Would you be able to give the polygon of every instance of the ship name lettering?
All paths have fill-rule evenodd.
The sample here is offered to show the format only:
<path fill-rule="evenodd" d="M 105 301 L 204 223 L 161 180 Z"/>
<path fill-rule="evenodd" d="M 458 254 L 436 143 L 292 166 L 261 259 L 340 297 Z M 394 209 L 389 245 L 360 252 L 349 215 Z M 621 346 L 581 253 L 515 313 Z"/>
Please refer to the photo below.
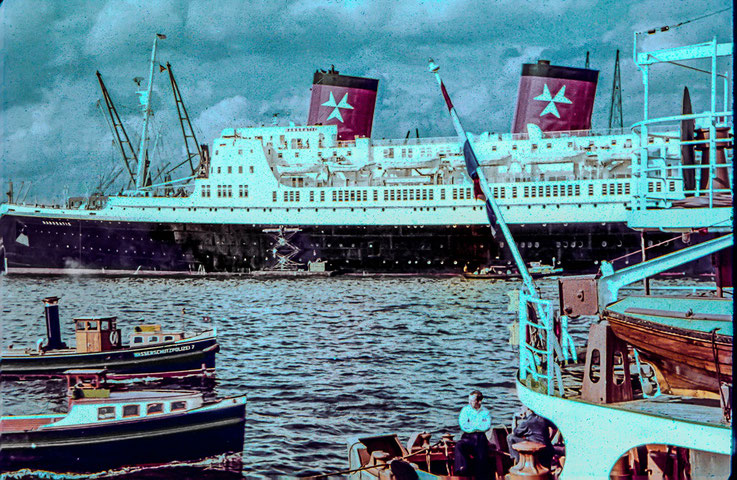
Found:
<path fill-rule="evenodd" d="M 153 350 L 141 352 L 135 352 L 134 357 L 150 356 L 154 355 L 158 355 L 171 353 L 182 352 L 190 350 L 194 348 L 194 345 L 186 345 L 184 346 L 172 347 L 163 349 Z"/>

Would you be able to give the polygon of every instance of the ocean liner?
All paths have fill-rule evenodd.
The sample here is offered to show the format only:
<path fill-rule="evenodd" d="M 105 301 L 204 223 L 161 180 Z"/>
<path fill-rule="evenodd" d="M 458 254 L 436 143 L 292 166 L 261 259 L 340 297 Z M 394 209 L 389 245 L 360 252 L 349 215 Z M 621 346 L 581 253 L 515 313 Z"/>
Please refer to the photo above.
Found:
<path fill-rule="evenodd" d="M 129 189 L 117 195 L 98 195 L 51 207 L 8 202 L 0 206 L 0 267 L 6 273 L 202 274 L 305 269 L 314 264 L 332 271 L 379 273 L 416 273 L 457 272 L 507 260 L 503 239 L 495 240 L 489 229 L 484 205 L 465 169 L 462 144 L 457 137 L 437 138 L 371 139 L 378 80 L 342 75 L 332 70 L 315 72 L 307 125 L 226 128 L 210 147 L 198 145 L 172 74 L 171 81 L 190 162 L 193 174 L 181 180 L 155 183 L 148 172 L 146 121 L 137 155 L 99 77 L 110 117 L 130 178 Z M 644 242 L 641 234 L 627 227 L 634 196 L 661 208 L 698 193 L 702 182 L 690 186 L 670 175 L 672 165 L 680 162 L 679 131 L 648 131 L 647 145 L 641 145 L 640 136 L 624 131 L 592 132 L 591 117 L 599 72 L 593 70 L 555 66 L 544 61 L 523 65 L 512 134 L 481 133 L 469 136 L 485 175 L 525 258 L 573 271 L 592 268 L 592 261 L 609 260 L 640 249 Z M 646 148 L 651 164 L 646 178 L 633 178 L 630 171 L 634 154 Z M 148 102 L 153 82 L 156 46 L 154 41 L 148 90 L 141 95 L 146 120 L 151 111 Z M 648 241 L 658 241 L 657 232 Z"/>

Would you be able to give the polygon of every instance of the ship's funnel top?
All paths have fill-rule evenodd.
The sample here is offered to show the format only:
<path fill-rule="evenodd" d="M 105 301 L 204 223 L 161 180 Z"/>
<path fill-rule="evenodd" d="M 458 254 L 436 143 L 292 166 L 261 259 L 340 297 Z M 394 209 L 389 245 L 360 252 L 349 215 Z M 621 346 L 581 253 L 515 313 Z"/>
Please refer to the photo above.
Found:
<path fill-rule="evenodd" d="M 577 130 L 590 130 L 591 120 L 599 72 L 595 70 L 551 65 L 549 60 L 540 60 L 535 64 L 523 64 L 513 125 L 513 133 L 527 133 L 527 124 L 534 124 L 540 127 L 543 132 Z"/>
<path fill-rule="evenodd" d="M 374 79 L 341 75 L 331 66 L 330 71 L 317 70 L 314 76 L 308 121 L 308 125 L 338 125 L 338 140 L 353 140 L 356 136 L 363 137 L 371 137 L 371 132 L 378 85 L 378 80 Z"/>

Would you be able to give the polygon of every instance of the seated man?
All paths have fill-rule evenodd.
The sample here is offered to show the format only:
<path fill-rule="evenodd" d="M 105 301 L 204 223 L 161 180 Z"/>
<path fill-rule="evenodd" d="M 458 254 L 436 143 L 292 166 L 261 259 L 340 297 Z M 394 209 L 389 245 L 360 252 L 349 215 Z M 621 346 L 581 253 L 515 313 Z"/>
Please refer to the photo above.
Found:
<path fill-rule="evenodd" d="M 460 476 L 473 474 L 477 480 L 488 480 L 490 477 L 489 444 L 485 433 L 491 428 L 491 419 L 489 411 L 480 405 L 484 397 L 478 390 L 474 390 L 469 396 L 469 405 L 464 406 L 459 415 L 459 424 L 463 434 L 455 446 L 454 474 Z M 473 461 L 470 460 L 473 455 Z"/>
<path fill-rule="evenodd" d="M 517 443 L 524 441 L 530 441 L 538 443 L 545 447 L 540 453 L 538 458 L 540 465 L 550 468 L 554 450 L 551 441 L 551 434 L 555 429 L 554 425 L 548 420 L 540 416 L 525 406 L 522 412 L 521 420 L 514 429 L 512 434 L 507 437 L 507 441 L 509 448 L 509 452 L 515 463 L 519 461 L 519 453 L 512 446 Z"/>

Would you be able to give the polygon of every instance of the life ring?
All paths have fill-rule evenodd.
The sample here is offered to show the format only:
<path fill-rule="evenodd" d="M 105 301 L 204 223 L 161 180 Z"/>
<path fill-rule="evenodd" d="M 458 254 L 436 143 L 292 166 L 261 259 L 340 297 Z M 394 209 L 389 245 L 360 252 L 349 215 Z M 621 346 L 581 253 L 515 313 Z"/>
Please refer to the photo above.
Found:
<path fill-rule="evenodd" d="M 119 331 L 117 330 L 111 330 L 109 336 L 110 343 L 113 345 L 117 345 L 119 340 Z"/>

